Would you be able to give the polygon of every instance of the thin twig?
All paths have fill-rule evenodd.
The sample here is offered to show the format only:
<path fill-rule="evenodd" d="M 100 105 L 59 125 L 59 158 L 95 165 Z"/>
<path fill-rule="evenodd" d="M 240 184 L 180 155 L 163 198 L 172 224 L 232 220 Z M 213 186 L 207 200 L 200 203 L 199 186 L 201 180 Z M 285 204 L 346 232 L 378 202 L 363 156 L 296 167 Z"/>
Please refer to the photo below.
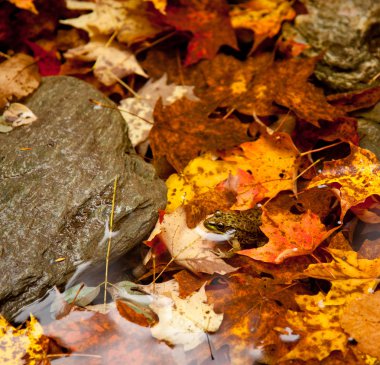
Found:
<path fill-rule="evenodd" d="M 104 309 L 106 310 L 107 287 L 108 281 L 108 277 L 109 261 L 111 244 L 112 236 L 113 224 L 115 205 L 116 195 L 117 181 L 117 177 L 116 175 L 114 182 L 113 192 L 112 205 L 110 217 L 109 228 L 109 235 L 107 248 L 106 263 L 105 273 L 104 290 Z"/>

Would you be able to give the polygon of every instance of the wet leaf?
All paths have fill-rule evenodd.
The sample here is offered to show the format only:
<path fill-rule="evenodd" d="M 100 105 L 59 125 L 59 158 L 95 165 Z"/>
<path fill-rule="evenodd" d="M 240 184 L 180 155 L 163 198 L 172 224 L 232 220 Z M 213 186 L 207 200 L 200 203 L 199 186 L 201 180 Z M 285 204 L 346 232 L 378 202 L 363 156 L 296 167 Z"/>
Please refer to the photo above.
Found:
<path fill-rule="evenodd" d="M 173 345 L 183 345 L 185 351 L 191 350 L 203 342 L 207 341 L 206 333 L 214 332 L 218 330 L 223 320 L 223 314 L 218 314 L 214 312 L 213 305 L 208 304 L 204 286 L 183 300 L 173 293 L 170 297 L 159 297 L 154 300 L 150 306 L 157 314 L 160 322 L 150 329 L 154 337 L 168 342 Z"/>
<path fill-rule="evenodd" d="M 20 53 L 1 63 L 0 66 L 0 108 L 3 108 L 7 102 L 13 99 L 19 99 L 28 95 L 38 87 L 40 82 L 40 77 L 37 66 L 33 58 L 27 55 Z"/>
<path fill-rule="evenodd" d="M 48 363 L 47 354 L 49 341 L 43 334 L 43 330 L 37 319 L 32 316 L 24 329 L 20 328 L 18 329 L 9 324 L 4 317 L 0 316 L 0 360 L 3 365 L 21 365 L 26 363 L 30 364 L 41 363 Z"/>

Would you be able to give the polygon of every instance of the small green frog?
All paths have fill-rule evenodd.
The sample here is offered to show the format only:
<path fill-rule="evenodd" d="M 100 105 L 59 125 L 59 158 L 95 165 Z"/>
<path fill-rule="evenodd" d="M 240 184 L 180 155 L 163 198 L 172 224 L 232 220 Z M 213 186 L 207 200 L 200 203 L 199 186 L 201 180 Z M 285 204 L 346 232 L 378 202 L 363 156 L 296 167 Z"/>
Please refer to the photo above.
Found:
<path fill-rule="evenodd" d="M 262 246 L 267 240 L 267 239 L 260 229 L 261 223 L 261 217 L 262 211 L 260 207 L 256 207 L 245 211 L 230 211 L 224 212 L 217 210 L 214 215 L 206 219 L 203 224 L 208 230 L 222 234 L 233 230 L 233 237 L 242 245 L 249 245 Z"/>

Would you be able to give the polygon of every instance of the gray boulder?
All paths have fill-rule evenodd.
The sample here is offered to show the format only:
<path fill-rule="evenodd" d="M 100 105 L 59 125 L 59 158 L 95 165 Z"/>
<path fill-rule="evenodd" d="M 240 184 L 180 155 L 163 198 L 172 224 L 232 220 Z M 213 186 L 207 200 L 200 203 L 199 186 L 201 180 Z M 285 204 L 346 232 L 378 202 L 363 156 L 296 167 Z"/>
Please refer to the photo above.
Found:
<path fill-rule="evenodd" d="M 38 120 L 31 125 L 18 128 L 6 135 L 0 135 L 0 312 L 9 319 L 23 306 L 44 295 L 49 288 L 66 283 L 76 270 L 91 263 L 95 264 L 105 260 L 107 243 L 105 238 L 107 223 L 111 208 L 114 179 L 118 177 L 113 231 L 119 232 L 112 239 L 111 257 L 117 257 L 124 254 L 145 238 L 153 227 L 157 218 L 158 209 L 166 207 L 166 189 L 164 183 L 158 179 L 153 168 L 134 153 L 127 135 L 127 127 L 120 113 L 115 109 L 95 107 L 88 99 L 94 99 L 109 105 L 115 105 L 89 84 L 72 77 L 50 77 L 45 79 L 37 90 L 25 103 L 37 116 Z"/>

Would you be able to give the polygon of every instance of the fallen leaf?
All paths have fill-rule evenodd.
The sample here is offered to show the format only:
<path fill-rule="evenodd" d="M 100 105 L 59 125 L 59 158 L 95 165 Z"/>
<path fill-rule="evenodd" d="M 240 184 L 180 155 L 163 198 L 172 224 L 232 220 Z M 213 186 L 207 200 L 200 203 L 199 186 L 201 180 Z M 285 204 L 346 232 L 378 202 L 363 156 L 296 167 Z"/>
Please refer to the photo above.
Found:
<path fill-rule="evenodd" d="M 179 289 L 178 293 L 180 298 L 186 298 L 194 292 L 200 289 L 203 285 L 209 278 L 205 275 L 201 275 L 199 274 L 195 275 L 185 270 L 183 270 L 173 275 L 173 276 L 178 283 Z"/>
<path fill-rule="evenodd" d="M 11 124 L 13 128 L 18 127 L 24 125 L 28 125 L 34 122 L 38 119 L 36 115 L 26 106 L 22 104 L 18 103 L 13 103 L 4 111 L 3 116 L 4 121 Z"/>
<path fill-rule="evenodd" d="M 262 247 L 239 251 L 238 253 L 244 255 L 248 256 L 253 259 L 277 264 L 282 262 L 289 257 L 311 254 L 319 244 L 331 234 L 334 230 L 327 231 L 325 226 L 321 222 L 319 216 L 308 210 L 301 214 L 294 214 L 289 210 L 293 203 L 285 196 L 273 200 L 263 207 L 262 222 L 261 231 L 269 238 L 269 242 Z"/>
<path fill-rule="evenodd" d="M 308 189 L 320 185 L 328 185 L 334 187 L 337 191 L 341 200 L 341 219 L 345 216 L 347 210 L 365 201 L 367 197 L 379 193 L 380 179 L 380 165 L 375 155 L 369 151 L 351 144 L 351 152 L 349 156 L 339 160 L 326 162 L 323 165 L 323 169 L 308 185 Z"/>
<path fill-rule="evenodd" d="M 380 291 L 373 294 L 366 294 L 359 297 L 354 300 L 347 306 L 342 314 L 340 321 L 342 327 L 357 342 L 358 349 L 364 353 L 377 358 L 380 358 L 380 350 L 378 345 L 380 340 L 380 324 L 379 320 L 380 316 L 380 309 L 379 305 L 380 297 Z"/>
<path fill-rule="evenodd" d="M 263 134 L 256 141 L 243 143 L 237 148 L 227 152 L 222 157 L 225 161 L 237 163 L 239 168 L 248 172 L 253 176 L 254 180 L 250 186 L 253 189 L 257 189 L 259 196 L 270 197 L 274 197 L 279 191 L 286 190 L 294 190 L 294 179 L 297 174 L 299 153 L 288 134 L 282 133 L 276 133 L 270 136 Z M 259 198 L 253 193 L 253 202 Z"/>
<path fill-rule="evenodd" d="M 190 65 L 204 58 L 211 59 L 216 55 L 221 45 L 228 45 L 233 48 L 237 49 L 237 44 L 235 34 L 231 25 L 228 13 L 229 8 L 225 0 L 217 2 L 211 0 L 201 1 L 193 0 L 189 1 L 181 0 L 174 4 L 169 4 L 166 9 L 166 17 L 162 20 L 181 31 L 191 31 L 193 36 L 189 43 L 187 50 L 187 55 L 185 61 L 185 65 Z"/>
<path fill-rule="evenodd" d="M 204 284 L 200 289 L 184 299 L 179 298 L 176 294 L 172 293 L 171 298 L 161 296 L 156 298 L 149 306 L 155 311 L 159 318 L 159 323 L 150 329 L 154 337 L 168 342 L 172 345 L 183 345 L 185 351 L 191 350 L 203 342 L 207 341 L 207 333 L 216 332 L 219 328 L 223 319 L 223 314 L 218 314 L 214 312 L 213 305 L 208 304 Z"/>
<path fill-rule="evenodd" d="M 117 365 L 132 363 L 137 365 L 141 364 L 162 364 L 163 357 L 166 364 L 177 364 L 173 358 L 171 349 L 165 343 L 160 343 L 153 338 L 149 328 L 139 326 L 124 319 L 116 308 L 110 308 L 106 314 L 96 312 L 84 311 L 76 311 L 72 312 L 67 316 L 60 320 L 54 322 L 43 328 L 46 335 L 52 338 L 61 346 L 67 349 L 70 353 L 71 361 L 77 365 L 81 359 L 80 354 L 88 355 L 83 360 L 83 364 L 90 365 L 97 365 L 111 363 Z M 99 307 L 104 308 L 103 303 Z"/>
<path fill-rule="evenodd" d="M 149 2 L 153 3 L 154 7 L 163 14 L 167 14 L 166 13 L 165 9 L 167 5 L 167 0 L 143 0 L 146 1 L 151 1 Z"/>
<path fill-rule="evenodd" d="M 34 57 L 38 65 L 40 74 L 42 76 L 47 76 L 56 75 L 60 74 L 61 63 L 57 57 L 57 53 L 55 50 L 47 51 L 42 47 L 36 43 L 26 40 L 25 42 L 31 49 L 33 51 Z"/>
<path fill-rule="evenodd" d="M 290 3 L 285 0 L 252 0 L 234 6 L 230 12 L 231 21 L 233 28 L 244 28 L 251 29 L 255 35 L 255 40 L 254 49 L 266 38 L 275 36 L 280 30 L 282 21 L 291 20 L 295 17 L 296 13 L 292 8 Z"/>
<path fill-rule="evenodd" d="M 0 108 L 2 108 L 10 101 L 14 98 L 19 99 L 28 95 L 38 87 L 40 82 L 40 77 L 37 66 L 33 58 L 25 54 L 19 53 L 0 64 Z"/>
<path fill-rule="evenodd" d="M 374 105 L 380 101 L 380 86 L 376 86 L 378 87 L 374 87 L 357 90 L 350 92 L 328 95 L 327 99 L 329 103 L 336 106 L 338 105 L 342 109 L 347 112 L 368 108 Z"/>
<path fill-rule="evenodd" d="M 1 363 L 5 365 L 21 365 L 26 363 L 31 364 L 48 362 L 47 354 L 49 341 L 43 334 L 42 328 L 37 319 L 32 316 L 26 324 L 26 328 L 15 328 L 10 324 L 6 320 L 4 317 L 0 316 L 0 355 Z"/>
<path fill-rule="evenodd" d="M 278 358 L 285 354 L 287 349 L 280 340 L 274 328 L 278 326 L 286 326 L 284 318 L 286 311 L 280 304 L 281 296 L 285 296 L 285 292 L 279 293 L 283 288 L 274 284 L 272 280 L 268 279 L 262 280 L 243 273 L 237 273 L 230 276 L 217 279 L 207 286 L 207 295 L 211 303 L 213 303 L 216 311 L 224 313 L 224 319 L 219 331 L 210 337 L 212 344 L 217 348 L 228 345 L 230 363 L 239 364 L 253 364 L 260 360 L 266 360 L 270 363 L 277 363 Z"/>
<path fill-rule="evenodd" d="M 148 20 L 146 12 L 147 8 L 147 3 L 143 0 L 124 1 L 110 0 L 96 0 L 96 2 L 67 0 L 67 8 L 74 10 L 91 10 L 90 13 L 82 15 L 77 18 L 61 20 L 62 24 L 70 25 L 77 28 L 87 31 L 91 38 L 100 35 L 111 36 L 115 31 L 118 41 L 129 44 L 137 42 L 153 36 L 160 32 L 162 28 L 152 23 Z"/>
<path fill-rule="evenodd" d="M 200 101 L 193 93 L 193 86 L 183 86 L 172 84 L 167 84 L 167 77 L 166 72 L 161 78 L 155 81 L 151 79 L 139 90 L 136 97 L 124 99 L 120 101 L 121 113 L 128 125 L 128 134 L 132 144 L 134 147 L 147 140 L 151 129 L 154 122 L 153 117 L 153 113 L 154 107 L 158 99 L 162 98 L 163 105 L 167 106 L 180 99 L 183 97 L 193 101 Z"/>
<path fill-rule="evenodd" d="M 247 125 L 242 124 L 238 119 L 232 116 L 225 119 L 221 117 L 215 118 L 208 117 L 214 109 L 214 105 L 207 104 L 203 102 L 196 102 L 185 99 L 181 99 L 168 106 L 164 107 L 160 101 L 156 105 L 154 112 L 154 118 L 155 122 L 150 132 L 149 137 L 154 158 L 154 162 L 165 159 L 177 172 L 181 172 L 185 168 L 189 161 L 198 156 L 203 152 L 230 148 L 250 139 L 247 133 Z M 165 139 L 165 145 L 161 142 Z"/>
<path fill-rule="evenodd" d="M 34 0 L 10 0 L 10 2 L 14 4 L 18 8 L 30 11 L 35 14 L 38 14 L 38 12 L 34 4 Z"/>
<path fill-rule="evenodd" d="M 107 38 L 99 36 L 101 37 L 94 37 L 88 44 L 69 50 L 64 54 L 67 59 L 72 59 L 90 62 L 92 61 L 96 61 L 94 67 L 94 74 L 100 82 L 107 86 L 111 86 L 117 82 L 117 80 L 134 73 L 146 77 L 147 76 L 137 61 L 134 55 L 123 47 L 117 44 L 107 46 Z"/>
<path fill-rule="evenodd" d="M 154 236 L 158 235 L 160 241 L 164 242 L 174 261 L 184 267 L 195 273 L 201 272 L 211 274 L 215 273 L 224 274 L 237 270 L 226 263 L 212 251 L 216 242 L 201 236 L 202 232 L 198 230 L 188 228 L 186 224 L 186 215 L 183 207 L 179 207 L 174 212 L 165 215 L 163 222 L 158 224 L 153 232 Z M 150 240 L 154 237 L 151 234 Z M 206 237 L 207 232 L 203 233 Z"/>
<path fill-rule="evenodd" d="M 172 212 L 177 208 L 190 202 L 195 197 L 200 197 L 202 194 L 212 190 L 220 182 L 228 178 L 229 174 L 236 174 L 238 167 L 236 162 L 230 162 L 219 160 L 209 152 L 192 160 L 180 174 L 173 174 L 167 179 L 166 184 L 168 189 L 167 196 L 167 203 L 166 210 L 168 213 Z"/>

